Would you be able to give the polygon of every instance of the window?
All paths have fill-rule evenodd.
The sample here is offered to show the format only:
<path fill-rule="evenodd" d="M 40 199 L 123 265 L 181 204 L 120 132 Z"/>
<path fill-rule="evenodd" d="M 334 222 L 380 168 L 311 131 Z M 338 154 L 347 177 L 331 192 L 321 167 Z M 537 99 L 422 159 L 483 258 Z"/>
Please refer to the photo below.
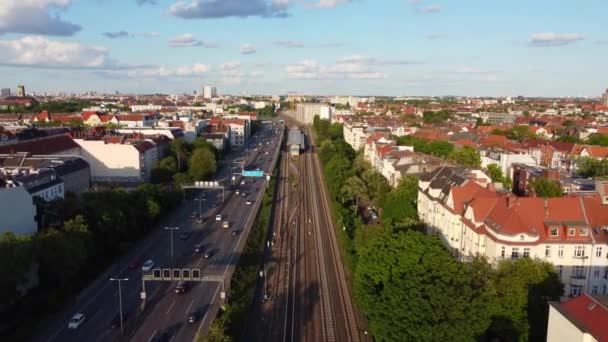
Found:
<path fill-rule="evenodd" d="M 503 245 L 501 248 L 501 257 L 504 258 L 506 253 L 506 249 Z"/>
<path fill-rule="evenodd" d="M 584 267 L 579 265 L 572 267 L 572 277 L 575 278 L 583 278 L 584 276 Z"/>
<path fill-rule="evenodd" d="M 551 255 L 551 246 L 547 245 L 545 248 L 545 257 L 550 257 Z"/>
<path fill-rule="evenodd" d="M 603 278 L 606 279 L 608 279 L 608 267 L 605 267 L 604 270 L 604 274 Z"/>
<path fill-rule="evenodd" d="M 580 236 L 587 236 L 588 234 L 588 229 L 581 229 L 580 232 Z"/>
<path fill-rule="evenodd" d="M 597 294 L 598 292 L 598 287 L 599 286 L 596 285 L 592 286 L 592 288 L 591 293 L 593 294 Z"/>
<path fill-rule="evenodd" d="M 597 278 L 598 277 L 600 276 L 600 272 L 599 268 L 595 268 L 593 271 L 593 276 Z"/>
<path fill-rule="evenodd" d="M 596 250 L 596 257 L 601 257 L 602 253 L 602 247 L 597 247 Z"/>
<path fill-rule="evenodd" d="M 568 236 L 575 236 L 575 229 L 571 228 L 569 229 L 568 230 Z"/>
<path fill-rule="evenodd" d="M 583 246 L 575 246 L 574 256 L 577 257 L 584 257 L 585 253 L 585 247 Z"/>
<path fill-rule="evenodd" d="M 563 258 L 564 251 L 564 247 L 565 246 L 561 245 L 559 246 L 558 247 L 558 257 Z"/>
<path fill-rule="evenodd" d="M 513 259 L 517 259 L 519 256 L 519 249 L 517 248 L 512 248 L 512 253 L 511 258 Z"/>
<path fill-rule="evenodd" d="M 550 236 L 553 237 L 557 237 L 559 234 L 559 230 L 556 228 L 552 228 L 550 232 Z"/>
<path fill-rule="evenodd" d="M 523 257 L 525 258 L 529 258 L 530 256 L 530 248 L 524 248 L 523 253 Z"/>
<path fill-rule="evenodd" d="M 520 235 L 520 240 L 523 241 L 525 237 L 523 236 L 525 235 Z"/>
<path fill-rule="evenodd" d="M 608 291 L 608 287 L 605 285 L 602 286 L 603 290 L 603 294 L 606 295 Z"/>
<path fill-rule="evenodd" d="M 558 276 L 561 278 L 563 270 L 563 266 L 561 265 L 559 265 L 558 268 Z"/>
<path fill-rule="evenodd" d="M 581 294 L 582 286 L 578 285 L 572 285 L 570 291 L 570 296 L 575 297 L 575 296 L 579 296 Z"/>

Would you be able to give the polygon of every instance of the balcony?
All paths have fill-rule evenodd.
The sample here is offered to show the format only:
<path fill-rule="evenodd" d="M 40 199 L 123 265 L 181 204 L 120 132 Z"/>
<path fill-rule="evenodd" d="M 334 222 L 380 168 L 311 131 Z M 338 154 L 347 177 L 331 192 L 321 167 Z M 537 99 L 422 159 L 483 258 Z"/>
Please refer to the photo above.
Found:
<path fill-rule="evenodd" d="M 570 285 L 581 286 L 585 286 L 586 284 L 586 276 L 584 275 L 572 275 L 570 278 L 570 282 L 569 280 Z"/>

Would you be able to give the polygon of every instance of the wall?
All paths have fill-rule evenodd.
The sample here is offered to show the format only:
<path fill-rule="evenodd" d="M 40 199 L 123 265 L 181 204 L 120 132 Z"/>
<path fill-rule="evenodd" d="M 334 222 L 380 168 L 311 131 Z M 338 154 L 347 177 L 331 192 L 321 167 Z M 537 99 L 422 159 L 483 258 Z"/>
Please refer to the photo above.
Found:
<path fill-rule="evenodd" d="M 597 341 L 596 339 L 582 332 L 550 304 L 548 325 L 547 332 L 547 342 L 560 342 L 564 341 L 573 342 L 588 342 Z"/>
<path fill-rule="evenodd" d="M 32 197 L 22 185 L 14 188 L 0 188 L 0 208 L 2 208 L 2 215 L 0 215 L 0 233 L 11 231 L 18 235 L 33 235 L 37 230 L 37 224 L 35 220 L 36 212 Z"/>
<path fill-rule="evenodd" d="M 106 144 L 102 141 L 90 141 L 74 139 L 81 147 L 81 156 L 89 163 L 91 170 L 91 180 L 94 182 L 140 182 L 144 179 L 140 173 L 140 153 L 133 145 L 111 144 Z"/>

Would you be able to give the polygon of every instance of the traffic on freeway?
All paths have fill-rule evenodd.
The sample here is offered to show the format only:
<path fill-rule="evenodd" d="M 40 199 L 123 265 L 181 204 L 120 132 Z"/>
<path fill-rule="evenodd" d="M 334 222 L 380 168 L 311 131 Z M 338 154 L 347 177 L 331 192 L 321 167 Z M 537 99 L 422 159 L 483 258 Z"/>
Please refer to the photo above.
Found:
<path fill-rule="evenodd" d="M 110 267 L 76 297 L 74 301 L 58 314 L 39 333 L 33 341 L 105 341 L 128 340 L 144 341 L 157 340 L 192 341 L 198 332 L 203 334 L 214 317 L 213 308 L 217 309 L 222 289 L 221 282 L 198 282 L 182 283 L 174 282 L 142 281 L 142 273 L 157 268 L 200 268 L 203 274 L 218 277 L 228 277 L 236 264 L 247 237 L 268 182 L 265 176 L 272 171 L 283 133 L 283 127 L 275 123 L 263 123 L 244 148 L 232 152 L 220 163 L 215 179 L 226 188 L 223 195 L 221 190 L 189 190 L 181 204 L 163 219 L 154 231 L 132 248 L 130 252 Z M 261 171 L 263 177 L 242 177 L 243 170 Z M 122 303 L 122 329 L 120 315 L 120 303 Z M 141 297 L 145 287 L 145 302 Z"/>

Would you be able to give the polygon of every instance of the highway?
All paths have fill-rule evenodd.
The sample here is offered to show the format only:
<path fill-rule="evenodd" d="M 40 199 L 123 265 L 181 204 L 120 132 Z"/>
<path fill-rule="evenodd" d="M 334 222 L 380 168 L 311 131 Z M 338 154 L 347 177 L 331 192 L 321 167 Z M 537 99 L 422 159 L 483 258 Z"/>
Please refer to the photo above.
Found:
<path fill-rule="evenodd" d="M 243 185 L 239 176 L 232 187 L 231 172 L 240 172 L 240 164 L 221 164 L 215 179 L 227 187 L 223 205 L 221 190 L 204 190 L 204 199 L 200 203 L 205 221 L 202 225 L 190 216 L 198 211 L 199 203 L 193 199 L 201 197 L 201 190 L 191 190 L 185 200 L 159 223 L 149 235 L 133 247 L 132 251 L 112 265 L 85 289 L 79 293 L 75 300 L 49 321 L 33 340 L 38 341 L 116 341 L 120 340 L 147 341 L 155 339 L 181 341 L 192 341 L 197 333 L 204 335 L 215 316 L 220 300 L 219 295 L 222 289 L 219 282 L 197 282 L 184 294 L 174 294 L 175 282 L 145 282 L 146 297 L 145 306 L 140 298 L 142 287 L 142 272 L 140 266 L 132 270 L 128 267 L 132 260 L 154 260 L 155 267 L 200 268 L 204 275 L 228 277 L 232 272 L 247 238 L 267 183 L 266 178 L 244 178 Z M 229 162 L 245 161 L 245 169 L 259 169 L 265 172 L 272 170 L 283 133 L 282 127 L 274 134 L 275 127 L 268 124 L 261 126 L 258 131 L 251 139 L 247 148 L 231 153 L 225 160 Z M 111 322 L 118 312 L 118 282 L 111 282 L 109 278 L 130 278 L 122 282 L 121 290 L 123 310 L 126 316 L 123 334 L 119 328 L 110 328 Z M 67 329 L 67 324 L 72 315 L 79 312 L 85 314 L 86 321 L 76 330 Z M 174 234 L 174 254 L 172 259 L 170 251 L 170 232 L 163 227 L 180 227 Z M 211 255 L 207 260 L 204 253 L 194 254 L 194 246 L 202 242 Z M 187 315 L 196 310 L 202 318 L 194 324 L 187 323 Z M 183 241 L 178 235 L 185 231 L 191 231 L 192 235 Z M 230 228 L 225 229 L 220 226 L 223 221 L 230 221 Z M 221 213 L 224 217 L 221 222 L 215 220 L 216 213 Z M 254 202 L 250 205 L 246 204 L 247 199 Z M 231 231 L 237 231 L 236 237 L 232 235 Z M 233 193 L 238 188 L 240 195 Z"/>

